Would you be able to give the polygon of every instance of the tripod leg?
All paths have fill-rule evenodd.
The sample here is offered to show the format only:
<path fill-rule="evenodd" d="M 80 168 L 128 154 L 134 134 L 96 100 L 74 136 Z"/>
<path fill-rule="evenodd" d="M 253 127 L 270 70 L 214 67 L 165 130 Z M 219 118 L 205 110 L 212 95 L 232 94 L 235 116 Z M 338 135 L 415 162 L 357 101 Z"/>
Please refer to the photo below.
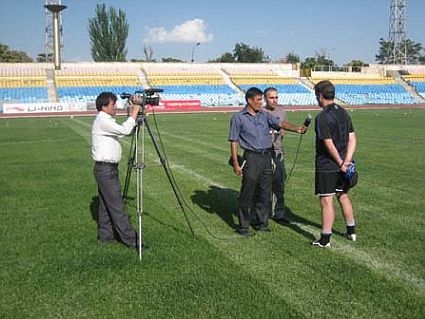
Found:
<path fill-rule="evenodd" d="M 145 116 L 143 120 L 150 136 L 155 149 L 160 160 L 162 166 L 165 172 L 167 178 L 171 186 L 175 196 L 180 206 L 185 218 L 191 232 L 194 237 L 195 235 L 193 229 L 184 208 L 183 201 L 181 197 L 181 195 L 178 191 L 176 185 L 168 166 L 167 165 L 163 155 L 162 155 L 154 136 L 150 128 L 146 118 Z"/>
<path fill-rule="evenodd" d="M 139 130 L 137 127 L 136 130 L 132 136 L 132 138 L 130 146 L 130 150 L 127 165 L 127 169 L 126 173 L 125 182 L 123 190 L 123 194 L 122 196 L 125 202 L 127 200 L 127 196 L 131 177 L 131 172 L 134 167 L 134 163 L 136 152 L 136 147 L 135 140 L 137 139 L 137 135 Z"/>
<path fill-rule="evenodd" d="M 137 162 L 136 164 L 137 176 L 137 205 L 138 227 L 138 244 L 139 256 L 139 260 L 142 260 L 143 240 L 142 220 L 143 206 L 143 196 L 142 191 L 143 193 L 142 174 L 143 164 L 141 164 Z M 136 154 L 136 158 L 137 160 L 137 156 Z"/>
<path fill-rule="evenodd" d="M 142 171 L 144 167 L 143 163 L 139 162 L 139 156 L 138 147 L 139 141 L 140 123 L 138 123 L 137 128 L 137 134 L 135 134 L 135 144 L 134 155 L 133 168 L 136 169 L 137 174 L 136 177 L 136 188 L 137 198 L 136 205 L 138 221 L 138 246 L 139 260 L 142 260 L 143 240 L 142 218 L 143 212 L 143 180 Z M 144 135 L 142 132 L 142 151 L 144 155 Z"/>

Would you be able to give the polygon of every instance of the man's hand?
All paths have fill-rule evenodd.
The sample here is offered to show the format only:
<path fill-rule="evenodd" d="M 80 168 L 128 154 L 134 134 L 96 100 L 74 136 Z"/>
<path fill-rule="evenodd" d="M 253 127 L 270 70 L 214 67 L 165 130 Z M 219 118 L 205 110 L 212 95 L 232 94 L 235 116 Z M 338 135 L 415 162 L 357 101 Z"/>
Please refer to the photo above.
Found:
<path fill-rule="evenodd" d="M 129 100 L 130 105 L 139 105 L 139 106 L 143 104 L 144 100 L 144 98 L 143 96 L 138 94 L 135 94 L 131 96 Z"/>
<path fill-rule="evenodd" d="M 305 134 L 306 133 L 308 128 L 307 127 L 303 125 L 304 126 L 300 126 L 297 131 L 297 132 L 301 134 Z"/>
<path fill-rule="evenodd" d="M 242 167 L 239 166 L 239 164 L 235 164 L 237 165 L 234 165 L 234 172 L 236 175 L 241 176 L 243 174 Z"/>
<path fill-rule="evenodd" d="M 130 115 L 132 118 L 136 120 L 138 116 L 139 111 L 141 107 L 142 106 L 138 104 L 134 104 L 130 103 L 131 108 Z"/>

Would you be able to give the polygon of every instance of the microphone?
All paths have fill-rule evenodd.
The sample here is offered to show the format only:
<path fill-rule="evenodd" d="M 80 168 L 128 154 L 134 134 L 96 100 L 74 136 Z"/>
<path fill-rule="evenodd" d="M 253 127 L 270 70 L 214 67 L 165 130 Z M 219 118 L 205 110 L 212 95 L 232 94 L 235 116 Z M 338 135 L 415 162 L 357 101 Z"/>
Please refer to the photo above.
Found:
<path fill-rule="evenodd" d="M 312 120 L 312 117 L 309 113 L 305 119 L 304 123 L 302 124 L 306 127 L 308 127 L 310 124 Z"/>

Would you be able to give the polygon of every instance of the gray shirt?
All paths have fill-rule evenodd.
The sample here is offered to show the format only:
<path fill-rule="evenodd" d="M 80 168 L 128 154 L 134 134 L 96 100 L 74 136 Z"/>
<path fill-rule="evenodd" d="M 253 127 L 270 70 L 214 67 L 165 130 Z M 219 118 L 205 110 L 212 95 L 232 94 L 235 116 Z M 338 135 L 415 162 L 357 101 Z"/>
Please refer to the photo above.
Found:
<path fill-rule="evenodd" d="M 280 130 L 280 119 L 267 112 L 261 110 L 251 116 L 246 106 L 244 109 L 234 114 L 231 119 L 230 126 L 230 130 L 228 140 L 234 142 L 238 142 L 241 147 L 246 150 L 257 151 L 273 148 L 272 147 L 271 129 Z"/>
<path fill-rule="evenodd" d="M 273 148 L 276 154 L 277 155 L 284 152 L 283 151 L 282 141 L 284 133 L 283 129 L 278 131 L 274 130 L 271 132 L 273 144 Z M 278 120 L 280 121 L 286 121 L 286 114 L 285 110 L 283 106 L 279 105 L 274 110 L 270 110 L 266 108 L 263 109 L 267 112 L 280 119 Z"/>

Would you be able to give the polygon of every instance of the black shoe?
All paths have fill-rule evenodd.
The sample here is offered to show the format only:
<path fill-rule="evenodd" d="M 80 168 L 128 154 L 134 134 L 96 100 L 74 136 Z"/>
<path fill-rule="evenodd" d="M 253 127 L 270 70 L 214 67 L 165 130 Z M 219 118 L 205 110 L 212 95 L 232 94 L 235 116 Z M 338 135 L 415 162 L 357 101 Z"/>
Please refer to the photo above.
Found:
<path fill-rule="evenodd" d="M 104 240 L 98 239 L 98 245 L 101 246 L 105 246 L 113 243 L 116 241 L 113 239 L 106 239 Z"/>
<path fill-rule="evenodd" d="M 320 239 L 318 240 L 316 240 L 312 242 L 312 245 L 315 246 L 322 248 L 330 248 L 331 246 L 330 242 L 325 242 Z"/>
<path fill-rule="evenodd" d="M 245 237 L 249 237 L 253 235 L 250 233 L 248 229 L 239 229 L 238 231 L 237 229 L 237 233 L 242 236 Z"/>
<path fill-rule="evenodd" d="M 142 243 L 142 252 L 146 249 L 149 247 L 144 243 Z M 138 253 L 139 250 L 139 246 L 137 245 L 134 247 Z"/>
<path fill-rule="evenodd" d="M 266 232 L 270 232 L 272 230 L 268 227 L 270 226 L 260 226 L 258 229 L 258 231 Z"/>

